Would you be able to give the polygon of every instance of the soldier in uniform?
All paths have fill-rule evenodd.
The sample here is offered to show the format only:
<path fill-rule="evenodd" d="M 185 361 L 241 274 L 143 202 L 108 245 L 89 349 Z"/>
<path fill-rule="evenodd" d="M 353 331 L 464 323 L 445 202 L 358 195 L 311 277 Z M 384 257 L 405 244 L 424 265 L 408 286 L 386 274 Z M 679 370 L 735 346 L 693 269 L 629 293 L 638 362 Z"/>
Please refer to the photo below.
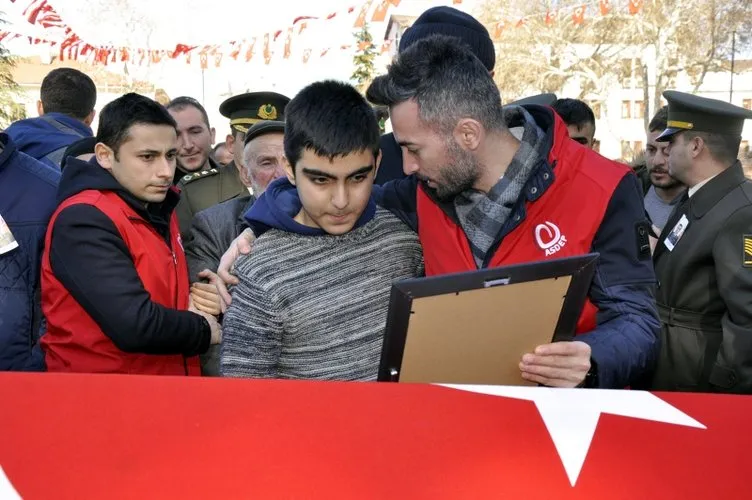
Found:
<path fill-rule="evenodd" d="M 667 142 L 669 174 L 687 186 L 688 190 L 668 220 L 656 247 L 654 261 L 657 278 L 657 299 L 661 320 L 661 353 L 652 384 L 654 390 L 745 393 L 752 393 L 752 182 L 746 179 L 737 157 L 744 120 L 752 118 L 752 112 L 725 102 L 668 90 L 664 95 L 668 102 L 668 128 L 655 140 Z"/>
<path fill-rule="evenodd" d="M 184 240 L 190 238 L 190 226 L 195 214 L 217 204 L 249 193 L 250 189 L 241 182 L 240 171 L 243 167 L 242 162 L 244 136 L 252 124 L 265 120 L 283 120 L 284 108 L 290 100 L 286 96 L 272 92 L 253 92 L 232 97 L 220 104 L 220 113 L 230 119 L 231 133 L 226 139 L 226 144 L 233 152 L 234 159 L 232 163 L 222 166 L 184 176 L 177 185 L 182 189 L 181 198 L 176 210 L 180 225 L 181 234 Z"/>
<path fill-rule="evenodd" d="M 193 219 L 190 236 L 185 247 L 186 256 L 192 285 L 192 297 L 197 308 L 209 314 L 219 315 L 219 297 L 212 283 L 221 257 L 234 240 L 248 225 L 244 216 L 255 200 L 274 179 L 285 175 L 284 164 L 284 121 L 261 121 L 251 127 L 245 137 L 244 160 L 245 169 L 240 175 L 245 186 L 252 186 L 253 194 L 248 193 L 223 202 L 200 212 Z M 219 376 L 219 346 L 214 346 L 201 356 L 202 374 L 206 376 Z M 210 281 L 206 285 L 199 281 Z"/>

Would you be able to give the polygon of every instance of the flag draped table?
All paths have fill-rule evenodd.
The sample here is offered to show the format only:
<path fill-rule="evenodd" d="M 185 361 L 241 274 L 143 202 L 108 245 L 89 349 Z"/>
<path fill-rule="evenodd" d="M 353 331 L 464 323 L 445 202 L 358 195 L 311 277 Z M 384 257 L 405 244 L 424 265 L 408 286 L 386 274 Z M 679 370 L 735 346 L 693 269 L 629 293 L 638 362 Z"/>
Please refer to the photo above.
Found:
<path fill-rule="evenodd" d="M 553 407 L 540 388 L 504 388 L 492 395 L 432 385 L 272 381 L 101 375 L 0 373 L 0 469 L 0 494 L 11 485 L 23 499 L 154 498 L 341 498 L 357 499 L 526 498 L 751 498 L 752 485 L 746 472 L 752 467 L 752 397 L 738 396 L 658 393 L 635 398 L 596 391 L 583 404 L 582 389 L 569 400 L 558 393 Z M 582 422 L 572 423 L 573 418 L 593 419 L 592 408 L 608 399 L 593 421 L 594 433 L 575 482 L 564 468 L 561 441 L 581 441 Z M 661 407 L 663 422 L 638 407 L 645 398 Z M 667 415 L 679 415 L 685 422 L 668 423 Z M 551 428 L 558 415 L 562 416 L 555 434 Z"/>

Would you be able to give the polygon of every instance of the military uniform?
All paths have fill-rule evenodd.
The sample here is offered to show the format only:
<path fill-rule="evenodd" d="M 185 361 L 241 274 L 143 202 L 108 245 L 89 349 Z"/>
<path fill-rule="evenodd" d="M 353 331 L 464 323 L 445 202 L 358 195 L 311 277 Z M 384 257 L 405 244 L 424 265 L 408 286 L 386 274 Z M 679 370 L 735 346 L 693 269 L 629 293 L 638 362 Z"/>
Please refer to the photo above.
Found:
<path fill-rule="evenodd" d="M 238 169 L 234 162 L 224 166 L 218 166 L 211 159 L 212 169 L 184 176 L 177 185 L 182 189 L 181 199 L 176 209 L 183 241 L 189 240 L 191 223 L 195 214 L 202 210 L 234 198 L 248 195 L 248 188 L 241 182 Z M 230 119 L 230 125 L 234 132 L 246 133 L 252 124 L 265 120 L 283 120 L 284 108 L 290 100 L 286 96 L 272 92 L 254 92 L 231 97 L 220 105 L 220 113 Z"/>
<path fill-rule="evenodd" d="M 752 389 L 752 183 L 744 177 L 739 161 L 686 194 L 668 220 L 655 251 L 654 261 L 657 278 L 657 300 L 662 324 L 660 357 L 651 386 L 655 390 L 750 393 Z M 668 128 L 657 140 L 666 140 L 674 134 L 689 130 L 740 136 L 744 118 L 752 118 L 752 113 L 727 103 L 669 91 L 664 94 L 669 103 Z"/>

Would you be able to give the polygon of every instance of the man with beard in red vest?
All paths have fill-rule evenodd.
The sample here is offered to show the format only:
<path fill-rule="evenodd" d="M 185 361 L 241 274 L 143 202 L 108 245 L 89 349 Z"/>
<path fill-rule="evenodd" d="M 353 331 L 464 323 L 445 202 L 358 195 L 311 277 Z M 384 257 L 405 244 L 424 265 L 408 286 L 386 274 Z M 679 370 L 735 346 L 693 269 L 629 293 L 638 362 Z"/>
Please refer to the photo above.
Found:
<path fill-rule="evenodd" d="M 174 211 L 180 194 L 172 185 L 177 153 L 176 123 L 167 110 L 151 99 L 135 94 L 127 94 L 110 103 L 102 109 L 94 157 L 88 162 L 69 157 L 58 189 L 58 206 L 49 223 L 42 262 L 42 307 L 49 327 L 41 342 L 48 371 L 177 375 L 200 375 L 198 355 L 206 351 L 211 343 L 219 343 L 221 331 L 215 319 L 194 309 L 190 303 L 187 267 Z"/>

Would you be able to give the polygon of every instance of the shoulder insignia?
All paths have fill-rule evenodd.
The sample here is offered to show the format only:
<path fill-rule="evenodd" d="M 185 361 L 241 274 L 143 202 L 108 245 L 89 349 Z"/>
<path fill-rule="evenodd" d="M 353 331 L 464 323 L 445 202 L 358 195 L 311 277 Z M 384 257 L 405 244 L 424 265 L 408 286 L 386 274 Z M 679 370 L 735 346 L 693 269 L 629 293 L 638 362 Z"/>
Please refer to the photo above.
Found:
<path fill-rule="evenodd" d="M 743 267 L 752 267 L 752 235 L 743 235 Z"/>
<path fill-rule="evenodd" d="M 181 181 L 183 184 L 187 184 L 199 179 L 212 176 L 220 172 L 215 168 L 210 169 L 190 174 L 184 176 Z"/>

